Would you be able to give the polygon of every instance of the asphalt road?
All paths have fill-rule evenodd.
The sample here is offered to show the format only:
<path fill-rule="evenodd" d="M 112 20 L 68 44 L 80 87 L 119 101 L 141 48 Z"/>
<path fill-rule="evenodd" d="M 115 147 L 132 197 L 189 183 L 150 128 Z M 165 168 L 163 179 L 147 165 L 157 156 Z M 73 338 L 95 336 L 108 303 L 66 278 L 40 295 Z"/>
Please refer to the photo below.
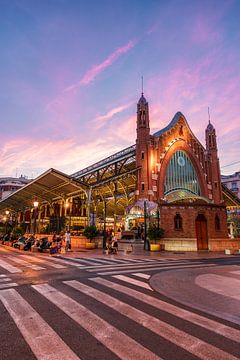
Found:
<path fill-rule="evenodd" d="M 19 252 L 0 246 L 0 360 L 55 359 L 59 360 L 78 359 L 88 360 L 97 359 L 122 359 L 127 360 L 168 359 L 240 359 L 240 294 L 236 288 L 240 281 L 240 256 L 219 259 L 213 258 L 198 259 L 176 258 L 150 258 L 142 256 L 109 256 L 91 253 L 77 253 L 59 257 Z"/>

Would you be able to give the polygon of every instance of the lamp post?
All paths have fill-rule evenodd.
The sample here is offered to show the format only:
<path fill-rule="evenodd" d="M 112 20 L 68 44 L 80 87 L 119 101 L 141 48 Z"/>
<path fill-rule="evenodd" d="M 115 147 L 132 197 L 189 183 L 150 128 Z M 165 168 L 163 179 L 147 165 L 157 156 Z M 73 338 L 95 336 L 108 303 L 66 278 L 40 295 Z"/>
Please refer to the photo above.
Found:
<path fill-rule="evenodd" d="M 8 211 L 10 210 L 6 210 L 5 213 L 6 217 L 4 218 L 6 219 L 5 222 L 5 233 L 7 233 L 8 221 L 8 216 L 10 212 Z"/>
<path fill-rule="evenodd" d="M 37 210 L 39 203 L 38 201 L 34 201 L 33 206 L 34 204 L 34 227 L 33 232 L 35 236 L 36 230 L 36 222 Z"/>
<path fill-rule="evenodd" d="M 104 206 L 103 210 L 104 214 L 103 213 L 104 217 L 104 224 L 103 239 L 103 250 L 105 250 L 106 246 L 106 240 L 107 236 L 106 231 L 106 211 L 107 209 L 106 202 L 104 199 Z"/>
<path fill-rule="evenodd" d="M 144 201 L 144 250 L 145 250 L 149 251 L 150 249 L 150 245 L 148 240 L 147 239 L 147 203 L 148 202 Z"/>
<path fill-rule="evenodd" d="M 71 203 L 67 202 L 65 204 L 65 215 L 67 215 L 67 210 L 69 207 L 69 213 L 70 219 L 69 217 L 68 231 L 70 231 L 71 223 L 70 207 L 70 204 Z"/>

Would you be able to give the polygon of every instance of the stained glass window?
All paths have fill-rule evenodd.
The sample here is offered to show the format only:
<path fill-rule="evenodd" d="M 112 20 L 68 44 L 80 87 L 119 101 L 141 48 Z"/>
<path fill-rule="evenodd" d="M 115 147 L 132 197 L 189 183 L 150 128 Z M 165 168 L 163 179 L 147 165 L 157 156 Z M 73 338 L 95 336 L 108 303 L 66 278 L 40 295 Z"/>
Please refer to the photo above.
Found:
<path fill-rule="evenodd" d="M 200 187 L 199 182 L 196 171 L 190 159 L 186 153 L 181 150 L 177 150 L 171 158 L 168 165 L 165 176 L 164 183 L 164 194 L 166 195 L 174 191 L 179 190 L 184 190 L 197 195 L 201 195 Z"/>

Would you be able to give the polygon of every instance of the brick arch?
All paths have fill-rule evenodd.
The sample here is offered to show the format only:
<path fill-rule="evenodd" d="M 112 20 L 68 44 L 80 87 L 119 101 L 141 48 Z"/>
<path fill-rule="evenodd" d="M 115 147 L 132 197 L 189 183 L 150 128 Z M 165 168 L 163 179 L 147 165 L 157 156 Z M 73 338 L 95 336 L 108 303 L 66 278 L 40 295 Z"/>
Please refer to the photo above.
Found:
<path fill-rule="evenodd" d="M 199 161 L 191 149 L 188 145 L 184 140 L 181 139 L 177 141 L 168 149 L 162 162 L 159 177 L 158 190 L 158 194 L 159 198 L 163 198 L 164 196 L 164 179 L 167 168 L 168 165 L 170 160 L 173 155 L 177 150 L 181 150 L 185 152 L 187 154 L 191 161 L 194 167 L 198 177 L 202 196 L 208 198 L 208 192 L 207 185 L 204 174 Z"/>

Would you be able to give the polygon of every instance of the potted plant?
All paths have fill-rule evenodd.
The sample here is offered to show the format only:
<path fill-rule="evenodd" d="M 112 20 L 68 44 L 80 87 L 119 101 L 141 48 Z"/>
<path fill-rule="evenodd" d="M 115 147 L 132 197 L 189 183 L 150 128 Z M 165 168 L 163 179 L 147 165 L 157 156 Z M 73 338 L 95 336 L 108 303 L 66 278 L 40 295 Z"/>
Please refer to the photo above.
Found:
<path fill-rule="evenodd" d="M 149 239 L 151 243 L 150 244 L 150 250 L 153 251 L 160 251 L 160 243 L 157 243 L 157 239 L 158 240 L 164 236 L 164 229 L 158 227 L 154 224 L 155 225 L 150 225 L 147 234 Z"/>
<path fill-rule="evenodd" d="M 83 232 L 83 235 L 90 241 L 86 242 L 86 248 L 91 249 L 95 248 L 95 242 L 92 242 L 93 239 L 98 235 L 98 231 L 96 227 L 97 226 L 89 225 L 91 226 L 86 226 Z"/>

